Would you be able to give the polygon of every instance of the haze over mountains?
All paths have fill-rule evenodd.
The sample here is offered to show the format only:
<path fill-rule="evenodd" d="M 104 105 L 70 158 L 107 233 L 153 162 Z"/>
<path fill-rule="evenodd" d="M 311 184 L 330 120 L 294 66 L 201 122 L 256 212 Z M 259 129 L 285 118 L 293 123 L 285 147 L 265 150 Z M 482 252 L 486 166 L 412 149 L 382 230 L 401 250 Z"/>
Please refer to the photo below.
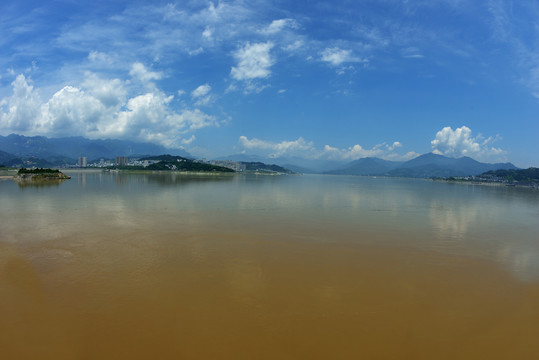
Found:
<path fill-rule="evenodd" d="M 89 161 L 105 158 L 109 159 L 118 156 L 128 156 L 132 157 L 136 156 L 169 154 L 187 157 L 192 157 L 189 153 L 179 149 L 171 149 L 158 145 L 150 143 L 141 143 L 132 141 L 111 139 L 99 140 L 101 139 L 94 140 L 80 137 L 49 138 L 41 136 L 29 137 L 15 134 L 11 134 L 7 136 L 0 136 L 0 151 L 5 152 L 0 154 L 0 163 L 14 159 L 34 158 L 43 159 L 54 165 L 59 165 L 73 163 L 81 156 L 87 157 Z"/>
<path fill-rule="evenodd" d="M 363 158 L 349 162 L 335 161 L 319 159 L 307 159 L 280 157 L 274 158 L 266 158 L 241 154 L 221 158 L 237 161 L 256 161 L 268 163 L 274 163 L 299 173 L 315 173 L 341 175 L 384 176 L 413 177 L 436 177 L 459 176 L 477 175 L 490 170 L 507 169 L 518 169 L 512 163 L 498 163 L 494 164 L 482 163 L 468 157 L 451 158 L 436 154 L 428 153 L 405 162 L 399 162 L 370 157 Z"/>
<path fill-rule="evenodd" d="M 494 164 L 482 163 L 468 157 L 451 158 L 431 153 L 427 153 L 405 162 L 396 162 L 375 158 L 365 158 L 354 161 L 339 169 L 327 172 L 331 174 L 362 175 L 379 175 L 405 177 L 417 177 L 421 178 L 430 177 L 438 177 L 461 176 L 478 175 L 490 170 L 507 169 L 517 169 L 517 167 L 510 163 L 496 163 Z"/>
<path fill-rule="evenodd" d="M 267 164 L 275 164 L 299 173 L 316 173 L 342 175 L 417 177 L 421 178 L 478 175 L 487 171 L 502 169 L 518 169 L 511 163 L 498 163 L 494 164 L 482 163 L 468 157 L 451 158 L 436 154 L 428 153 L 405 162 L 396 162 L 378 158 L 368 157 L 348 162 L 325 159 L 308 159 L 296 157 L 286 157 L 266 158 L 252 155 L 242 154 L 221 157 L 216 160 L 227 160 L 247 162 L 261 162 Z M 134 157 L 169 154 L 192 158 L 190 154 L 180 149 L 171 149 L 155 144 L 112 139 L 102 140 L 93 140 L 81 137 L 49 138 L 40 136 L 32 137 L 13 134 L 7 136 L 0 136 L 0 164 L 10 165 L 22 159 L 35 159 L 37 166 L 50 165 L 59 166 L 67 164 L 74 164 L 79 156 L 86 156 L 89 161 L 105 158 L 109 159 L 118 156 L 125 156 Z"/>

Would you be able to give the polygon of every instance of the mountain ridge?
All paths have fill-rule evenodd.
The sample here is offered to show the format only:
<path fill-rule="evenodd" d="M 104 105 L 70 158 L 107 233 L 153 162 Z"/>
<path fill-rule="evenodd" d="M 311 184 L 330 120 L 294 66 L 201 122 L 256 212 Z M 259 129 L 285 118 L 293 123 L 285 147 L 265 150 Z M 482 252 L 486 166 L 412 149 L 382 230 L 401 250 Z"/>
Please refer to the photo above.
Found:
<path fill-rule="evenodd" d="M 502 169 L 519 169 L 510 162 L 504 163 L 483 163 L 468 157 L 452 158 L 432 153 L 427 153 L 410 160 L 402 162 L 386 160 L 374 157 L 367 157 L 347 162 L 322 159 L 304 159 L 279 157 L 271 158 L 265 158 L 261 156 L 241 154 L 232 155 L 219 158 L 236 161 L 256 161 L 276 164 L 299 173 L 313 173 L 339 175 L 380 176 L 405 177 L 417 177 L 422 178 L 478 175 L 486 171 Z"/>
<path fill-rule="evenodd" d="M 487 171 L 502 169 L 519 169 L 511 163 L 483 163 L 468 157 L 452 158 L 437 154 L 431 153 L 427 153 L 405 162 L 396 162 L 375 158 L 364 158 L 353 161 L 341 168 L 325 173 L 334 174 L 359 175 L 392 176 L 395 177 L 414 177 L 423 178 L 436 177 L 467 176 L 478 175 Z"/>
<path fill-rule="evenodd" d="M 329 174 L 340 175 L 362 175 L 366 176 L 371 175 L 378 175 L 383 174 L 400 166 L 404 162 L 399 162 L 386 160 L 374 157 L 368 157 L 364 158 L 361 158 L 348 163 L 346 166 L 331 171 L 325 172 Z"/>
<path fill-rule="evenodd" d="M 274 164 L 299 173 L 314 173 L 344 175 L 409 177 L 419 177 L 423 178 L 434 177 L 469 176 L 478 175 L 488 171 L 519 169 L 510 162 L 502 163 L 483 163 L 468 157 L 452 158 L 432 153 L 427 153 L 410 160 L 403 162 L 386 160 L 374 157 L 367 157 L 348 162 L 340 160 L 318 159 L 307 159 L 295 157 L 266 157 L 254 155 L 240 154 L 220 157 L 215 160 L 228 160 L 255 163 Z M 155 144 L 113 139 L 100 139 L 94 140 L 81 137 L 48 138 L 43 136 L 28 137 L 23 135 L 11 134 L 7 136 L 0 136 L 0 163 L 9 166 L 16 163 L 42 166 L 74 164 L 78 156 L 86 156 L 89 161 L 105 158 L 109 159 L 118 156 L 136 157 L 169 154 L 186 158 L 193 159 L 192 155 L 181 149 L 170 149 Z"/>
<path fill-rule="evenodd" d="M 34 136 L 30 137 L 16 134 L 11 134 L 7 136 L 0 136 L 0 150 L 18 158 L 37 157 L 49 161 L 49 158 L 59 158 L 70 159 L 72 163 L 79 157 L 83 156 L 88 158 L 88 160 L 94 160 L 102 158 L 113 158 L 117 156 L 126 156 L 157 155 L 165 153 L 170 153 L 188 158 L 192 158 L 191 154 L 181 149 L 170 149 L 156 144 L 114 139 L 90 139 L 79 136 L 73 137 L 53 138 L 49 138 L 42 136 Z"/>

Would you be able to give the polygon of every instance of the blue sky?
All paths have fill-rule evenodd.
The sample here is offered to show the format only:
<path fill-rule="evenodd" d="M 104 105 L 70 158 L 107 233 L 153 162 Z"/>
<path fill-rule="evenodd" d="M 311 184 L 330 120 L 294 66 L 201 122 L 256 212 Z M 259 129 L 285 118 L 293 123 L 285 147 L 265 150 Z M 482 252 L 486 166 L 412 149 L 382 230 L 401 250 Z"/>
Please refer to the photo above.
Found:
<path fill-rule="evenodd" d="M 170 147 L 181 147 L 196 156 L 210 158 L 239 153 L 319 159 L 352 160 L 368 156 L 402 161 L 431 151 L 449 156 L 469 156 L 485 162 L 511 161 L 522 167 L 539 166 L 539 1 L 475 1 L 451 0 L 407 1 L 386 0 L 368 1 L 147 1 L 3 1 L 0 5 L 0 135 L 11 134 L 127 139 L 154 142 Z"/>

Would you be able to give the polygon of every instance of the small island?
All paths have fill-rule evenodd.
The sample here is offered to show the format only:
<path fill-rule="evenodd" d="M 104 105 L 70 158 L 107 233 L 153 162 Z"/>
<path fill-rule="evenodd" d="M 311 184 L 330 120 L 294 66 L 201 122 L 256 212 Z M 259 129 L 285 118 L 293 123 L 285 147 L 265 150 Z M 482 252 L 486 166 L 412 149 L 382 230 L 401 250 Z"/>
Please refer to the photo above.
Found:
<path fill-rule="evenodd" d="M 60 180 L 64 180 L 72 178 L 67 175 L 56 169 L 45 168 L 41 168 L 31 169 L 22 168 L 18 170 L 16 177 L 15 175 L 13 180 L 20 181 L 41 181 Z"/>

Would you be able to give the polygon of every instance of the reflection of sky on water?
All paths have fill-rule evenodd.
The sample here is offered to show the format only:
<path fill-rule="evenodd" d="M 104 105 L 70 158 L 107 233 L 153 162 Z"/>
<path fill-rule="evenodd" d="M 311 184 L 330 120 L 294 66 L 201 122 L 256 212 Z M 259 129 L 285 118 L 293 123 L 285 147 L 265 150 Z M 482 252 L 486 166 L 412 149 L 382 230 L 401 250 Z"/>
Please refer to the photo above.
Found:
<path fill-rule="evenodd" d="M 0 182 L 1 213 L 3 221 L 0 233 L 3 242 L 54 240 L 82 235 L 97 237 L 104 233 L 153 231 L 157 234 L 195 234 L 200 230 L 240 232 L 258 230 L 278 235 L 280 231 L 313 238 L 328 237 L 321 232 L 324 228 L 330 233 L 344 229 L 330 241 L 362 241 L 363 237 L 354 235 L 372 232 L 382 234 L 380 241 L 400 241 L 405 245 L 464 255 L 484 257 L 498 261 L 522 278 L 539 278 L 539 225 L 536 220 L 539 216 L 539 194 L 525 189 L 459 185 L 422 180 L 335 176 L 191 176 L 173 174 L 136 174 L 93 172 L 71 172 L 72 179 L 56 187 L 19 189 L 14 182 Z"/>

